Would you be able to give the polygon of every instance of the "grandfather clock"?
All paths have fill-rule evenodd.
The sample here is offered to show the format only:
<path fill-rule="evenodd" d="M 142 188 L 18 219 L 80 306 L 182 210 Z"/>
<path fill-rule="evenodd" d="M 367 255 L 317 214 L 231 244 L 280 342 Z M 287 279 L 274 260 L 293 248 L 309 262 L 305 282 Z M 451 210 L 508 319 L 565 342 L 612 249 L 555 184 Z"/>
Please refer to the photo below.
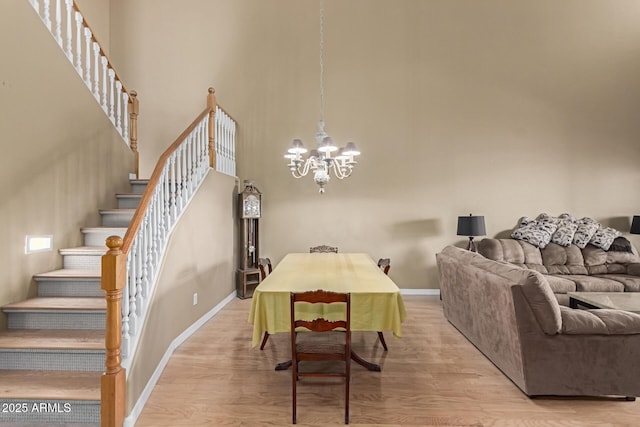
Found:
<path fill-rule="evenodd" d="M 260 271 L 258 266 L 259 252 L 259 222 L 261 214 L 261 192 L 249 181 L 244 181 L 245 187 L 243 191 L 238 195 L 238 208 L 240 224 L 239 230 L 240 242 L 239 248 L 240 252 L 239 267 L 236 278 L 237 296 L 242 299 L 251 297 L 255 288 L 260 282 Z"/>

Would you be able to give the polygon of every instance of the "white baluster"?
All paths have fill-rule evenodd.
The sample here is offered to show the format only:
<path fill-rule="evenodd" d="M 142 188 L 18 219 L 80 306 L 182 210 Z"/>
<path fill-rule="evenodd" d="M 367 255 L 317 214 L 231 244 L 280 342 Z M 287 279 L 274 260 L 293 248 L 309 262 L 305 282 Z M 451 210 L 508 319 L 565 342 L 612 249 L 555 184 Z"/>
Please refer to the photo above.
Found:
<path fill-rule="evenodd" d="M 121 97 L 122 95 L 123 115 L 122 113 L 123 127 L 123 137 L 128 145 L 130 144 L 129 135 L 129 119 L 130 121 L 128 105 L 129 107 L 129 96 L 127 92 L 122 92 Z"/>
<path fill-rule="evenodd" d="M 107 95 L 108 97 L 107 90 L 107 81 L 108 61 L 105 56 L 102 55 L 100 56 L 102 68 L 102 88 L 100 102 L 103 110 L 108 116 Z"/>
<path fill-rule="evenodd" d="M 130 282 L 127 289 L 129 294 L 129 323 L 131 334 L 135 337 L 137 334 L 137 324 L 136 291 L 136 285 L 138 281 L 139 274 L 139 266 L 138 262 L 139 258 L 139 234 L 137 234 L 134 239 L 131 249 L 132 262 L 131 263 Z"/>
<path fill-rule="evenodd" d="M 182 166 L 180 154 L 180 150 L 178 148 L 173 154 L 175 159 L 176 171 L 176 180 L 177 178 L 176 187 L 177 190 L 176 195 L 176 204 L 178 216 L 181 213 L 183 205 L 182 190 L 183 184 L 182 179 L 181 166 Z"/>
<path fill-rule="evenodd" d="M 62 49 L 63 48 L 61 23 L 62 19 L 61 14 L 61 5 L 60 0 L 56 0 L 55 9 L 55 32 L 54 36 L 56 41 L 59 45 Z"/>
<path fill-rule="evenodd" d="M 165 171 L 165 178 L 164 182 L 165 200 L 164 220 L 165 224 L 164 231 L 165 229 L 165 238 L 168 238 L 168 235 L 171 228 L 171 171 L 170 164 L 167 164 Z"/>
<path fill-rule="evenodd" d="M 100 103 L 99 84 L 99 58 L 100 56 L 99 51 L 100 49 L 98 43 L 92 40 L 93 53 L 94 59 L 94 65 L 93 63 L 94 68 L 93 91 L 94 96 Z"/>
<path fill-rule="evenodd" d="M 160 264 L 162 243 L 160 240 L 161 231 L 160 228 L 161 196 L 162 192 L 157 187 L 153 199 L 153 223 L 152 221 L 153 229 L 152 239 L 153 243 L 153 251 L 154 273 L 158 269 Z"/>
<path fill-rule="evenodd" d="M 115 84 L 116 84 L 115 99 L 116 105 L 116 109 L 115 116 L 116 120 L 115 125 L 118 133 L 123 134 L 122 123 L 122 105 L 123 99 L 121 95 L 122 93 L 122 83 L 118 79 Z"/>
<path fill-rule="evenodd" d="M 86 60 L 85 69 L 85 75 L 84 79 L 90 91 L 93 91 L 93 88 L 91 80 L 91 43 L 92 35 L 91 30 L 87 27 L 84 28 L 85 46 L 85 62 Z"/>
<path fill-rule="evenodd" d="M 175 156 L 173 153 L 170 158 L 170 173 L 171 171 L 170 179 L 171 189 L 170 194 L 171 192 L 170 206 L 171 210 L 170 223 L 170 230 L 177 218 L 176 205 L 176 175 Z"/>
<path fill-rule="evenodd" d="M 236 177 L 236 154 L 235 150 L 236 150 L 235 146 L 236 136 L 236 124 L 234 121 L 232 129 L 232 175 Z"/>
<path fill-rule="evenodd" d="M 65 42 L 66 50 L 66 55 L 73 65 L 74 62 L 73 58 L 72 45 L 72 9 L 73 11 L 72 4 L 72 0 L 65 0 L 66 18 L 66 44 Z"/>
<path fill-rule="evenodd" d="M 231 157 L 231 119 L 228 115 L 225 120 L 227 123 L 226 127 L 225 144 L 225 169 L 228 175 L 231 175 L 231 161 L 230 163 Z"/>
<path fill-rule="evenodd" d="M 111 68 L 108 69 L 109 81 L 109 117 L 111 121 L 115 127 L 114 104 L 115 99 L 114 95 L 115 73 L 115 71 Z M 107 59 L 103 57 L 105 62 L 107 62 Z"/>
<path fill-rule="evenodd" d="M 214 149 L 216 160 L 215 167 L 217 171 L 220 171 L 220 152 L 219 148 L 220 140 L 220 109 L 216 106 L 215 116 L 214 129 Z"/>
<path fill-rule="evenodd" d="M 44 0 L 44 5 L 43 3 L 44 8 L 43 13 L 43 20 L 49 31 L 51 31 L 52 23 L 51 24 L 50 13 L 50 0 Z"/>
<path fill-rule="evenodd" d="M 223 127 L 222 146 L 221 151 L 222 149 L 222 159 L 223 163 L 222 167 L 225 174 L 229 174 L 228 165 L 228 142 L 229 144 L 228 137 L 228 118 L 225 113 L 222 119 Z"/>
<path fill-rule="evenodd" d="M 40 6 L 38 0 L 29 0 L 29 1 L 32 6 L 40 16 Z"/>
<path fill-rule="evenodd" d="M 132 267 L 133 263 L 132 258 L 133 250 L 127 256 L 127 284 L 122 294 L 121 308 L 122 318 L 122 343 L 121 348 L 123 357 L 127 357 L 129 354 L 129 347 L 131 336 L 129 321 L 129 294 L 128 290 L 131 285 L 131 272 L 134 271 Z"/>
<path fill-rule="evenodd" d="M 148 281 L 149 273 L 147 264 L 149 248 L 148 246 L 149 236 L 149 230 L 148 211 L 143 220 L 140 231 L 141 233 L 141 275 L 141 279 L 137 284 L 136 296 L 137 295 L 139 299 L 138 312 L 139 317 L 143 318 L 144 313 L 143 309 L 146 304 L 145 293 L 146 284 Z"/>
<path fill-rule="evenodd" d="M 83 76 L 82 61 L 82 23 L 83 19 L 81 14 L 77 10 L 74 14 L 76 26 L 76 54 L 75 63 L 76 69 L 81 77 Z"/>

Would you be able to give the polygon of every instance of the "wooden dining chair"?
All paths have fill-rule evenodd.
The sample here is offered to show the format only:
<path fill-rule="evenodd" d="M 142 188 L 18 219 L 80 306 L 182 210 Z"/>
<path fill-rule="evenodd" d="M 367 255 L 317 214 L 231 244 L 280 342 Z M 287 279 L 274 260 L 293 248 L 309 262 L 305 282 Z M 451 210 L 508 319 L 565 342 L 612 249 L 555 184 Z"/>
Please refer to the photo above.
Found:
<path fill-rule="evenodd" d="M 377 264 L 379 268 L 383 270 L 383 271 L 387 276 L 390 269 L 390 258 L 380 258 Z M 381 344 L 383 347 L 385 351 L 389 351 L 382 331 L 378 331 L 377 333 Z"/>
<path fill-rule="evenodd" d="M 272 264 L 270 258 L 258 258 L 258 265 L 260 272 L 261 276 L 261 280 L 264 280 L 268 274 L 270 274 L 273 270 Z M 260 347 L 260 350 L 263 350 L 267 342 L 269 337 L 269 333 L 265 331 L 263 337 Z"/>
<path fill-rule="evenodd" d="M 315 246 L 310 248 L 310 253 L 338 253 L 338 249 L 339 248 L 326 245 L 318 245 L 320 246 Z"/>
<path fill-rule="evenodd" d="M 320 290 L 301 293 L 291 293 L 290 302 L 291 324 L 292 376 L 292 420 L 295 425 L 297 421 L 296 413 L 297 383 L 300 377 L 337 377 L 345 379 L 345 424 L 349 424 L 349 392 L 351 352 L 350 293 L 338 293 Z M 329 321 L 319 317 L 310 321 L 298 319 L 296 312 L 296 305 L 301 302 L 315 304 L 328 304 L 341 303 L 345 304 L 345 314 L 343 320 Z M 337 372 L 300 370 L 300 362 L 320 362 L 329 361 L 344 362 L 344 370 Z M 304 363 L 305 367 L 309 363 Z"/>
<path fill-rule="evenodd" d="M 387 274 L 388 274 L 390 267 L 390 258 L 380 258 L 377 263 L 378 267 L 382 269 L 386 275 Z"/>
<path fill-rule="evenodd" d="M 261 275 L 261 280 L 265 279 L 267 275 L 271 273 L 273 269 L 272 264 L 270 258 L 259 258 L 258 261 L 258 265 Z"/>

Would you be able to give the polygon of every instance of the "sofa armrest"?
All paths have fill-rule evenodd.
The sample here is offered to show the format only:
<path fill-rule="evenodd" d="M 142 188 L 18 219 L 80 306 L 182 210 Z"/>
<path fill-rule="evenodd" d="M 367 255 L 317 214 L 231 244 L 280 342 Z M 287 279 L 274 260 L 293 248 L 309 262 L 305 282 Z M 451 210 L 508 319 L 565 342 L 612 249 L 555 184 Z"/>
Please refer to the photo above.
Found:
<path fill-rule="evenodd" d="M 636 276 L 640 276 L 640 263 L 632 263 L 627 265 L 627 274 Z"/>
<path fill-rule="evenodd" d="M 640 334 L 640 315 L 622 310 L 601 309 L 587 310 L 573 309 L 566 307 L 561 307 L 562 324 L 561 333 L 572 335 L 592 334 L 599 335 L 619 335 Z"/>

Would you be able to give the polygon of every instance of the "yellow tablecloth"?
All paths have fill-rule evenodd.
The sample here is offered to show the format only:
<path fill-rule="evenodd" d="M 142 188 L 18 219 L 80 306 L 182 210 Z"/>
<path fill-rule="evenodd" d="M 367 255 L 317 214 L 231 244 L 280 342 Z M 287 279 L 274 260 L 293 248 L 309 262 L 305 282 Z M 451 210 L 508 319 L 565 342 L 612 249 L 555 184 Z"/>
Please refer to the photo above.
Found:
<path fill-rule="evenodd" d="M 351 326 L 353 331 L 379 331 L 390 330 L 398 337 L 402 336 L 401 324 L 406 318 L 405 308 L 399 289 L 391 279 L 380 269 L 369 255 L 362 253 L 292 253 L 287 255 L 254 291 L 249 319 L 249 323 L 254 324 L 252 345 L 256 347 L 265 331 L 271 334 L 290 331 L 290 293 L 320 289 L 337 292 L 351 293 Z M 332 312 L 343 308 L 317 304 L 309 306 L 302 316 L 312 318 L 321 315 L 329 320 L 334 320 L 344 314 Z"/>

